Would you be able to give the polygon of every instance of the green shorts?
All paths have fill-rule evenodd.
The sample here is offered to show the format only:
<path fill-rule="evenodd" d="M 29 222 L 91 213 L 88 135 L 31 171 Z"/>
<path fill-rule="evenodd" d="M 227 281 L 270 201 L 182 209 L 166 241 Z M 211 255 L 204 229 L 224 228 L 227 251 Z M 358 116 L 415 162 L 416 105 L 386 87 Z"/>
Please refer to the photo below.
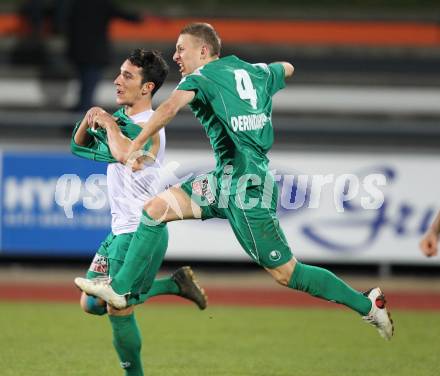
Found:
<path fill-rule="evenodd" d="M 264 184 L 251 186 L 241 190 L 234 194 L 228 195 L 222 194 L 213 173 L 209 173 L 197 177 L 182 184 L 181 188 L 202 208 L 202 220 L 213 218 L 222 218 L 228 220 L 238 241 L 251 258 L 261 266 L 272 269 L 282 265 L 291 260 L 293 256 L 284 234 L 280 226 L 276 212 L 278 197 L 278 187 L 273 179 Z"/>
<path fill-rule="evenodd" d="M 128 233 L 117 235 L 110 233 L 101 244 L 87 272 L 86 277 L 89 279 L 101 276 L 108 276 L 112 277 L 118 273 L 124 262 L 125 256 L 134 233 Z M 148 298 L 147 293 L 151 285 L 151 281 L 144 275 L 134 282 L 131 293 L 129 304 L 141 304 Z"/>

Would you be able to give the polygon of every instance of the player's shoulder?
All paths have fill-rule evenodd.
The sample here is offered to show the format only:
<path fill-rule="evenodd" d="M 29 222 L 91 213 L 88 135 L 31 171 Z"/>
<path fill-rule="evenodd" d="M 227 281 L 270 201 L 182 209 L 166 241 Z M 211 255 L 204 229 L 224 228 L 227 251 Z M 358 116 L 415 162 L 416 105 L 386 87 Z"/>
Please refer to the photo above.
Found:
<path fill-rule="evenodd" d="M 262 70 L 268 73 L 270 72 L 270 70 L 268 64 L 264 63 L 253 63 L 252 65 L 255 69 L 260 70 Z"/>
<path fill-rule="evenodd" d="M 211 75 L 215 75 L 231 68 L 235 68 L 240 61 L 235 55 L 227 55 L 229 56 L 219 58 L 209 62 L 196 70 L 193 74 L 208 77 Z"/>
<path fill-rule="evenodd" d="M 153 109 L 145 109 L 145 110 L 135 115 L 130 118 L 132 122 L 136 124 L 141 126 L 149 121 L 150 117 L 153 115 L 154 111 Z"/>
<path fill-rule="evenodd" d="M 232 55 L 225 58 L 225 63 L 230 65 L 232 68 L 237 69 L 242 69 L 246 70 L 250 72 L 258 73 L 259 72 L 270 73 L 270 70 L 268 64 L 264 63 L 252 63 L 245 60 L 241 59 L 234 55 Z"/>
<path fill-rule="evenodd" d="M 198 68 L 193 72 L 183 77 L 182 77 L 177 86 L 180 87 L 181 85 L 188 84 L 196 84 L 201 82 L 206 78 L 202 72 L 202 68 Z"/>

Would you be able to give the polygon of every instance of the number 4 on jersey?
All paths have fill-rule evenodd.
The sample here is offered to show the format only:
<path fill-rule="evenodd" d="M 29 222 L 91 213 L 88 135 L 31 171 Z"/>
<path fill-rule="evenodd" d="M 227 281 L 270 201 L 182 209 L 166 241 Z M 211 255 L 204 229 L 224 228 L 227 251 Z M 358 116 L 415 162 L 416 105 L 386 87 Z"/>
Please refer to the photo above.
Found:
<path fill-rule="evenodd" d="M 234 71 L 236 83 L 236 88 L 240 98 L 244 100 L 249 100 L 251 105 L 253 109 L 257 109 L 257 95 L 248 72 L 243 69 L 238 69 Z"/>

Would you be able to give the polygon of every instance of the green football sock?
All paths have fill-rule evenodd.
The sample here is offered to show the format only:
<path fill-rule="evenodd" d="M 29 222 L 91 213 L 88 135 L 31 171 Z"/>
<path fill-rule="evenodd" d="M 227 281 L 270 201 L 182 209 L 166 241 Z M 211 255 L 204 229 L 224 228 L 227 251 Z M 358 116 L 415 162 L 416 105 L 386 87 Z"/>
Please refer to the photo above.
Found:
<path fill-rule="evenodd" d="M 141 338 L 134 314 L 131 314 L 126 316 L 113 316 L 109 315 L 109 317 L 113 332 L 113 344 L 119 357 L 121 366 L 125 371 L 126 376 L 144 376 L 141 360 Z"/>
<path fill-rule="evenodd" d="M 156 279 L 155 279 L 150 289 L 147 294 L 148 299 L 149 298 L 154 296 L 163 295 L 167 295 L 171 294 L 173 295 L 177 295 L 180 293 L 180 289 L 176 283 L 171 277 L 166 277 L 168 278 Z"/>
<path fill-rule="evenodd" d="M 115 292 L 119 294 L 128 294 L 136 280 L 144 275 L 144 284 L 149 280 L 151 286 L 163 260 L 168 244 L 168 231 L 165 223 L 157 223 L 143 210 L 143 216 L 137 229 L 133 236 L 122 267 L 114 277 L 111 283 L 111 285 Z"/>
<path fill-rule="evenodd" d="M 371 301 L 364 295 L 360 292 L 356 291 L 335 275 L 329 271 L 325 269 L 304 264 L 297 262 L 292 276 L 288 285 L 290 288 L 302 291 L 316 297 L 342 304 L 354 310 L 364 316 L 368 314 L 371 309 Z"/>

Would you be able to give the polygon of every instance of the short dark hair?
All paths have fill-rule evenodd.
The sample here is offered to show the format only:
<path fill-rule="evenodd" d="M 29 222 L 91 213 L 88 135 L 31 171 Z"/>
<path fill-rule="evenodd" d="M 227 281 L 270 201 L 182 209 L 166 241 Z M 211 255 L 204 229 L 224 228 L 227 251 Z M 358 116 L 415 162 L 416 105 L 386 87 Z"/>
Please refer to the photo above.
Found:
<path fill-rule="evenodd" d="M 219 56 L 221 51 L 221 40 L 219 36 L 213 26 L 207 23 L 191 23 L 186 26 L 181 30 L 180 34 L 188 34 L 196 37 L 200 39 L 208 45 L 210 49 L 211 55 L 215 55 Z"/>
<path fill-rule="evenodd" d="M 142 48 L 138 48 L 131 52 L 127 59 L 134 65 L 142 69 L 142 84 L 148 82 L 153 82 L 155 86 L 152 92 L 152 97 L 155 93 L 161 87 L 167 76 L 169 71 L 169 66 L 163 58 L 160 52 L 155 50 L 147 50 Z"/>

